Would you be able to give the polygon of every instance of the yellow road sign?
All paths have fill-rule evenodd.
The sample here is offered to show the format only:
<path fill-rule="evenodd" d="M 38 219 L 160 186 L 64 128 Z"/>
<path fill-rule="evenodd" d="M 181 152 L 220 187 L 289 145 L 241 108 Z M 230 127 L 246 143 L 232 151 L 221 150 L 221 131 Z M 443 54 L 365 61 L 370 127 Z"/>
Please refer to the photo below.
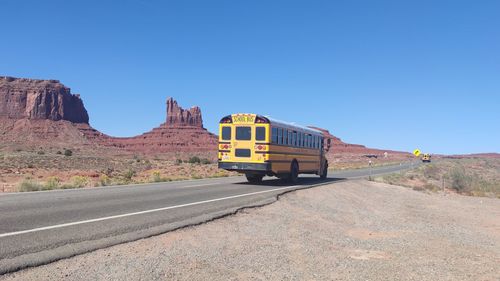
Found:
<path fill-rule="evenodd" d="M 421 152 L 419 149 L 415 149 L 417 150 L 414 150 L 413 154 L 417 157 L 420 156 Z"/>

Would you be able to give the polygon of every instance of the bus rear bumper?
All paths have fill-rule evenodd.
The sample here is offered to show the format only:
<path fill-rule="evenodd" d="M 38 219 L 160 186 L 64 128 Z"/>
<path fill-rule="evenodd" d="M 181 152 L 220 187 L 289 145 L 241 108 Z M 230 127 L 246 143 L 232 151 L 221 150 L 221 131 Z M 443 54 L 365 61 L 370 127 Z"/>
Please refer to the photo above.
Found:
<path fill-rule="evenodd" d="M 220 162 L 219 161 L 218 166 L 220 169 L 224 169 L 229 171 L 246 172 L 267 172 L 271 171 L 271 163 L 252 163 L 230 162 Z"/>

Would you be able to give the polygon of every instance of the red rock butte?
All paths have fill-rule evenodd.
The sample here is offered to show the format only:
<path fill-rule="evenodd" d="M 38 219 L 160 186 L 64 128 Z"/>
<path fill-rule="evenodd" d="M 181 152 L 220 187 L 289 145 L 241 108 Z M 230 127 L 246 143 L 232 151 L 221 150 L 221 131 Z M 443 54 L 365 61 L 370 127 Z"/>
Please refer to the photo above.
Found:
<path fill-rule="evenodd" d="M 89 126 L 89 116 L 79 95 L 72 94 L 70 89 L 62 84 L 57 80 L 43 80 L 7 77 L 0 77 L 0 145 L 8 147 L 12 144 L 17 144 L 38 147 L 70 147 L 113 148 L 123 151 L 137 152 L 147 154 L 186 152 L 217 152 L 217 136 L 207 131 L 203 126 L 202 110 L 196 106 L 189 109 L 184 109 L 172 98 L 168 98 L 166 102 L 166 121 L 150 131 L 134 137 L 120 138 L 109 136 Z M 388 151 L 368 148 L 364 146 L 345 143 L 340 139 L 330 134 L 329 130 L 320 129 L 326 137 L 332 139 L 332 155 L 345 154 L 381 154 Z"/>
<path fill-rule="evenodd" d="M 198 106 L 188 110 L 182 109 L 172 97 L 167 100 L 167 113 L 166 122 L 150 131 L 138 136 L 126 138 L 118 138 L 109 136 L 100 132 L 89 125 L 89 116 L 79 95 L 71 94 L 71 90 L 56 80 L 43 80 L 7 77 L 0 77 L 0 134 L 2 142 L 24 144 L 31 146 L 43 146 L 50 147 L 62 145 L 66 147 L 77 146 L 95 146 L 112 147 L 134 152 L 153 153 L 178 152 L 216 151 L 217 137 L 204 128 L 201 110 Z"/>
<path fill-rule="evenodd" d="M 112 138 L 112 145 L 113 145 L 129 150 L 147 153 L 156 152 L 169 152 L 186 151 L 190 152 L 199 151 L 216 151 L 217 147 L 217 136 L 207 131 L 203 126 L 201 109 L 198 107 L 193 107 L 188 110 L 181 108 L 173 98 L 167 98 L 167 115 L 166 122 L 154 129 L 139 136 L 128 138 Z"/>
<path fill-rule="evenodd" d="M 203 128 L 203 121 L 200 107 L 195 106 L 188 110 L 186 110 L 178 106 L 178 103 L 172 98 L 167 98 L 167 117 L 165 125 L 173 127 L 182 126 L 180 127 L 189 126 L 198 127 Z"/>
<path fill-rule="evenodd" d="M 14 119 L 36 119 L 41 120 L 45 119 L 54 121 L 65 120 L 75 123 L 83 123 L 88 124 L 89 120 L 88 114 L 79 95 L 70 94 L 70 89 L 66 87 L 57 80 L 41 80 L 6 77 L 0 77 L 0 117 L 4 117 Z"/>

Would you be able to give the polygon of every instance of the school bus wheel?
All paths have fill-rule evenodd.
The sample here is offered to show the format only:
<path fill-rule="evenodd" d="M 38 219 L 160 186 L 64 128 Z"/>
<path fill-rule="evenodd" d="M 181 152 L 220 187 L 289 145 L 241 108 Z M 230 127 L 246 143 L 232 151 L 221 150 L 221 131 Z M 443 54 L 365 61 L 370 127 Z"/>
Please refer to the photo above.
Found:
<path fill-rule="evenodd" d="M 262 182 L 264 175 L 255 174 L 251 174 L 247 173 L 246 176 L 248 182 L 256 184 Z"/>
<path fill-rule="evenodd" d="M 320 176 L 320 179 L 326 179 L 328 174 L 328 162 L 326 162 L 323 168 L 322 172 Z"/>
<path fill-rule="evenodd" d="M 299 166 L 296 160 L 294 160 L 291 165 L 289 177 L 288 175 L 288 181 L 291 183 L 297 183 L 298 179 L 299 170 Z"/>

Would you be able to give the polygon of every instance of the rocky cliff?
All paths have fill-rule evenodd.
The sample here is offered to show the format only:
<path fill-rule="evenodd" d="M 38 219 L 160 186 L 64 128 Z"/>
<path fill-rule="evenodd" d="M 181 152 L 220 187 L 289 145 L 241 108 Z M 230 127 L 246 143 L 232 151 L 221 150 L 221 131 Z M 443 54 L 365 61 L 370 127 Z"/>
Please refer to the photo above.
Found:
<path fill-rule="evenodd" d="M 165 126 L 175 127 L 182 126 L 191 126 L 203 128 L 203 121 L 200 107 L 195 106 L 187 110 L 183 109 L 178 105 L 177 101 L 172 98 L 167 98 L 167 117 L 166 121 Z"/>
<path fill-rule="evenodd" d="M 215 151 L 217 148 L 217 136 L 207 131 L 203 126 L 201 109 L 198 107 L 193 107 L 188 110 L 181 108 L 173 98 L 167 98 L 167 115 L 166 122 L 154 129 L 139 136 L 128 138 L 113 138 L 112 143 L 116 146 L 129 150 L 138 152 L 151 153 L 175 152 L 184 151 L 190 152 L 199 151 Z"/>
<path fill-rule="evenodd" d="M 56 121 L 65 120 L 74 123 L 83 123 L 88 124 L 89 120 L 88 114 L 79 95 L 71 94 L 71 90 L 56 80 L 42 80 L 18 78 L 6 77 L 0 77 L 0 117 L 15 119 L 25 119 L 48 120 Z"/>
<path fill-rule="evenodd" d="M 179 106 L 177 102 L 172 98 L 167 99 L 167 115 L 166 122 L 150 131 L 138 136 L 126 138 L 117 138 L 106 135 L 93 128 L 89 124 L 89 116 L 79 95 L 71 94 L 70 89 L 56 80 L 42 80 L 6 77 L 0 77 L 0 144 L 14 143 L 24 145 L 41 147 L 62 146 L 70 147 L 75 146 L 110 147 L 133 152 L 150 153 L 212 151 L 216 150 L 217 137 L 203 128 L 203 121 L 200 107 L 193 107 L 187 110 Z"/>

